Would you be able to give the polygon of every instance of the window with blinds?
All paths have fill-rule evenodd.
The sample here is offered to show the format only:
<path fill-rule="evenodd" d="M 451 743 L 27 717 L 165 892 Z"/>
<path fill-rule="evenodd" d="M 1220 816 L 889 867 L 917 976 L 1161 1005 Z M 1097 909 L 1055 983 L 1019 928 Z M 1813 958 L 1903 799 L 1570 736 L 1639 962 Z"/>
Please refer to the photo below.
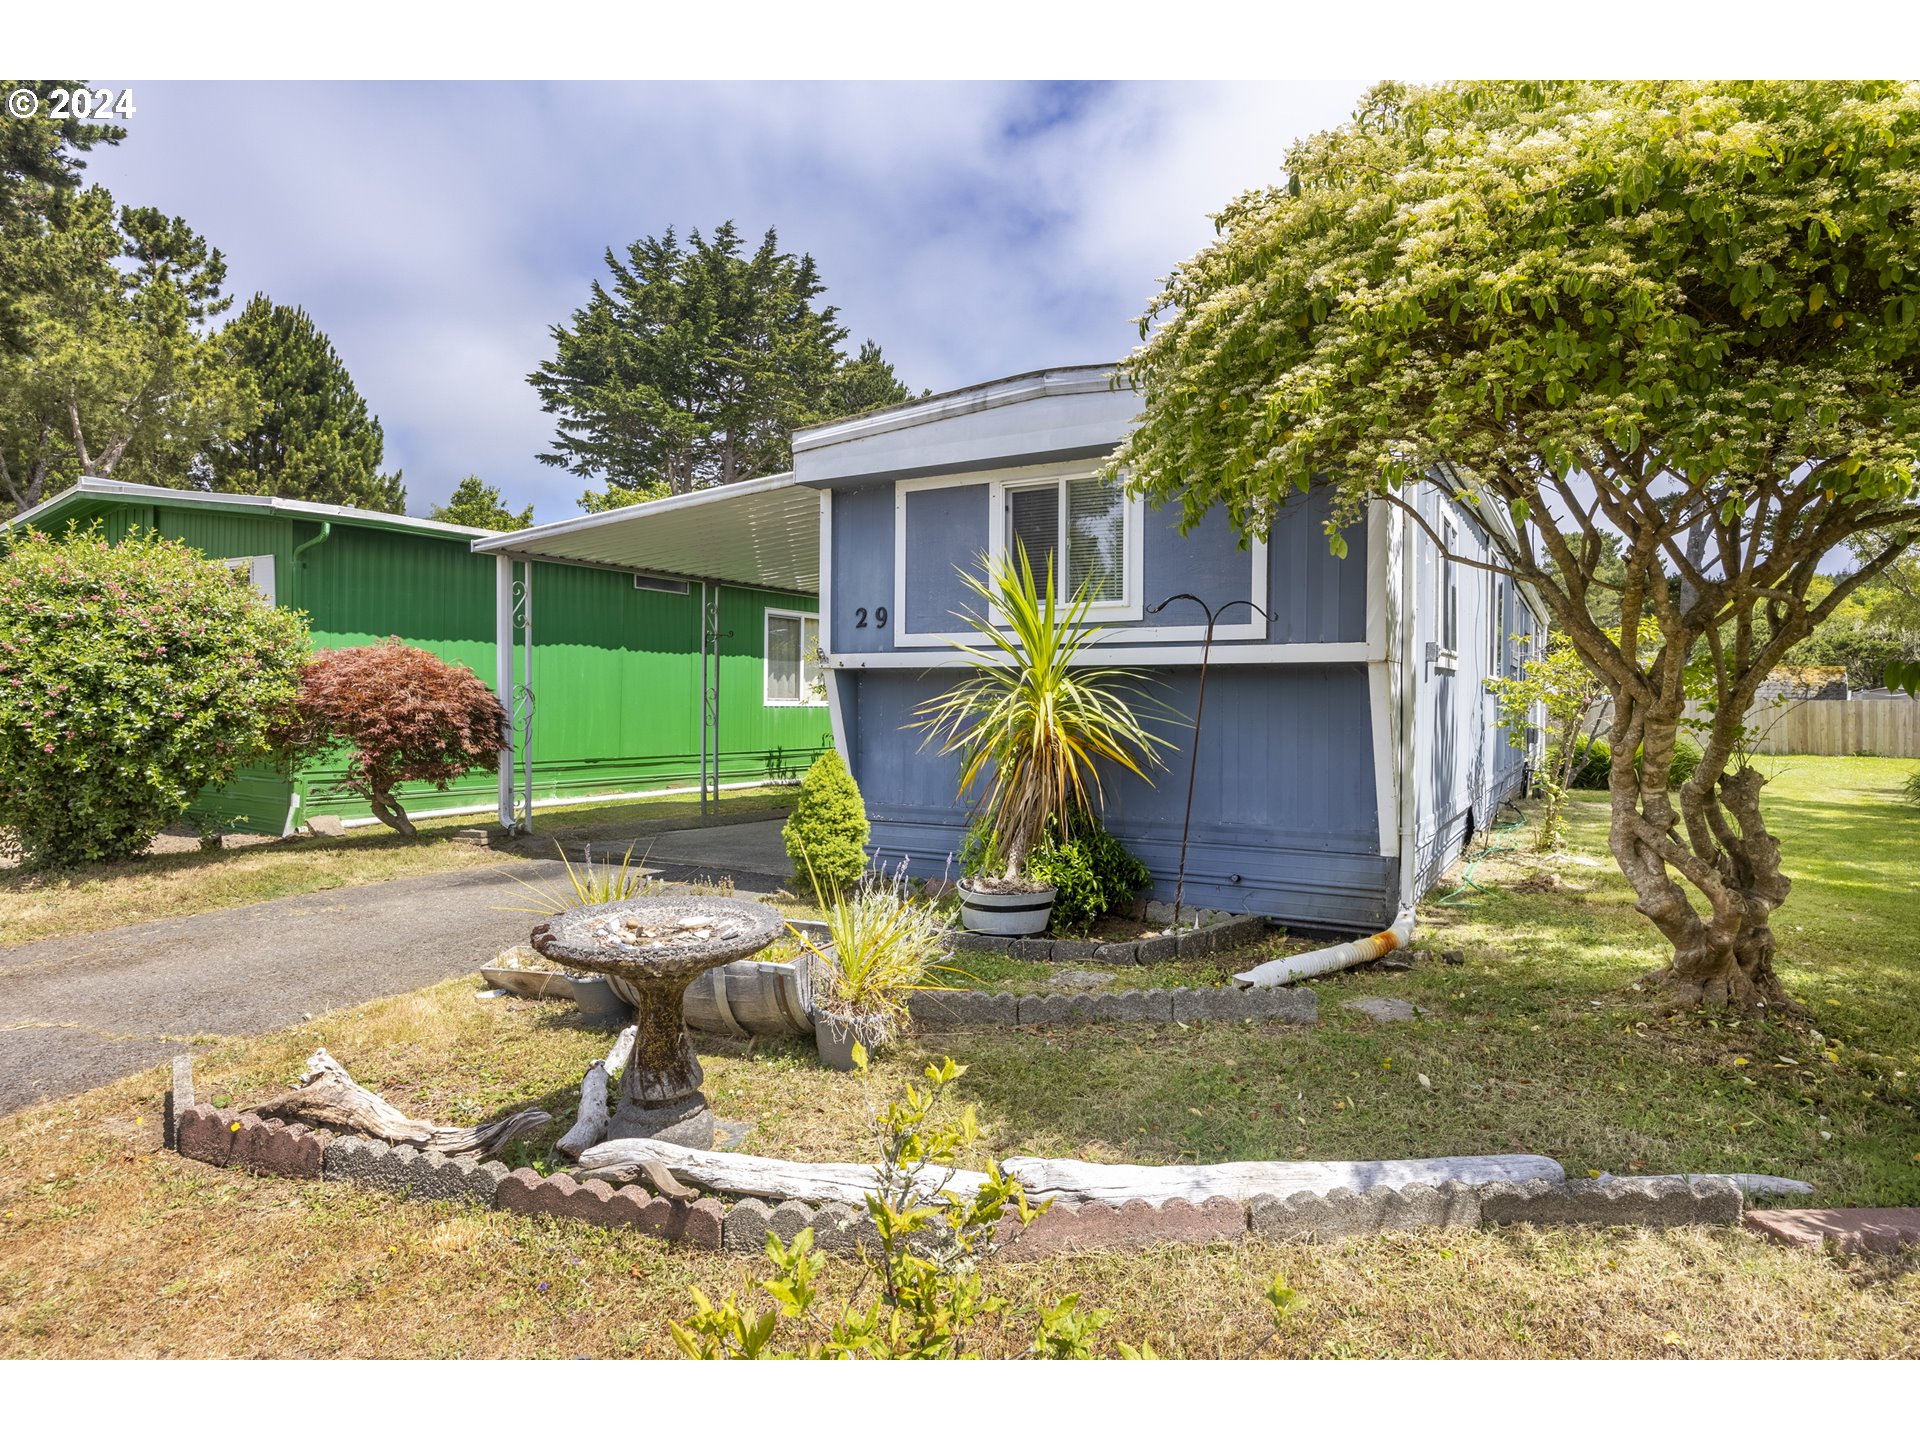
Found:
<path fill-rule="evenodd" d="M 1054 568 L 1058 596 L 1074 596 L 1084 584 L 1095 604 L 1120 603 L 1125 600 L 1125 499 L 1119 487 L 1093 476 L 1007 488 L 1006 494 L 1007 548 L 1011 556 L 1024 546 L 1038 586 L 1043 588 L 1049 564 Z"/>

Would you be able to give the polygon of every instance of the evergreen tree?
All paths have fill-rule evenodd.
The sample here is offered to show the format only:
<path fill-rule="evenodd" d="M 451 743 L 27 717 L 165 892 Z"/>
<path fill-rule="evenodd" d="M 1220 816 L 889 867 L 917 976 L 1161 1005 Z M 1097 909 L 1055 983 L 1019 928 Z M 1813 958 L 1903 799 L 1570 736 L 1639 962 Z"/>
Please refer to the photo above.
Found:
<path fill-rule="evenodd" d="M 608 250 L 609 283 L 595 282 L 588 303 L 552 330 L 556 356 L 529 377 L 548 412 L 558 416 L 554 445 L 540 460 L 609 487 L 603 495 L 589 491 L 581 503 L 588 511 L 776 472 L 791 464 L 791 430 L 841 412 L 904 400 L 909 395 L 871 341 L 850 361 L 839 349 L 848 336 L 833 307 L 815 305 L 824 289 L 811 256 L 782 253 L 772 229 L 749 256 L 730 221 L 707 240 L 696 230 L 684 246 L 672 232 L 629 245 L 624 261 Z"/>
<path fill-rule="evenodd" d="M 533 522 L 533 505 L 516 513 L 506 508 L 498 487 L 484 484 L 478 476 L 470 474 L 460 481 L 446 505 L 432 507 L 430 518 L 442 522 L 500 531 L 512 531 L 528 528 Z"/>
<path fill-rule="evenodd" d="M 275 304 L 259 293 L 219 334 L 221 351 L 258 403 L 253 423 L 237 436 L 206 447 L 195 479 L 212 490 L 278 496 L 402 513 L 406 503 L 400 475 L 380 473 L 384 435 L 330 342 L 303 309 Z"/>

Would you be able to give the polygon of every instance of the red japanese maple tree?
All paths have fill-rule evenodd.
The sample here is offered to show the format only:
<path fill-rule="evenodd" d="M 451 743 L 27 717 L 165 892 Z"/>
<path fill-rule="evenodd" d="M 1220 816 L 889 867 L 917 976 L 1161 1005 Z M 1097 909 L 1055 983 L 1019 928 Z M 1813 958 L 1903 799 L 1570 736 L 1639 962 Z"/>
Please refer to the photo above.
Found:
<path fill-rule="evenodd" d="M 378 644 L 317 653 L 302 670 L 297 724 L 280 738 L 292 759 L 318 755 L 344 745 L 352 751 L 333 789 L 363 796 L 378 820 L 411 838 L 417 830 L 393 791 L 407 782 L 431 783 L 441 790 L 471 771 L 496 772 L 506 714 L 496 697 L 471 669 L 391 638 Z"/>

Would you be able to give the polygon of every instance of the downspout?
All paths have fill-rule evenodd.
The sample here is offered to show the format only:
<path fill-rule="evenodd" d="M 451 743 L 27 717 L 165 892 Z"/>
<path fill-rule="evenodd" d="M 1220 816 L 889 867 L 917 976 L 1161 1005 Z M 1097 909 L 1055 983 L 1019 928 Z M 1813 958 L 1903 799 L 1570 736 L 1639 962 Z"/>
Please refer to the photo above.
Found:
<path fill-rule="evenodd" d="M 1410 944 L 1417 925 L 1415 907 L 1417 824 L 1416 757 L 1418 672 L 1415 667 L 1411 600 L 1414 594 L 1414 534 L 1403 520 L 1398 605 L 1393 609 L 1399 631 L 1401 676 L 1396 751 L 1400 837 L 1399 907 L 1390 928 L 1366 937 L 1267 962 L 1233 977 L 1241 988 L 1270 988 L 1368 963 Z"/>
<path fill-rule="evenodd" d="M 297 603 L 305 586 L 301 585 L 301 558 L 304 552 L 329 540 L 331 535 L 331 521 L 323 520 L 317 535 L 295 547 L 290 556 L 291 562 L 292 578 L 295 588 L 294 598 Z"/>
<path fill-rule="evenodd" d="M 299 609 L 298 603 L 303 597 L 304 586 L 301 579 L 302 557 L 305 552 L 326 542 L 331 536 L 331 521 L 321 520 L 318 534 L 294 548 L 290 555 L 289 580 L 293 589 L 288 608 Z M 283 835 L 293 834 L 296 816 L 301 808 L 301 796 L 297 789 L 290 792 L 288 810 L 283 826 Z M 297 772 L 290 776 L 297 785 L 299 781 Z"/>

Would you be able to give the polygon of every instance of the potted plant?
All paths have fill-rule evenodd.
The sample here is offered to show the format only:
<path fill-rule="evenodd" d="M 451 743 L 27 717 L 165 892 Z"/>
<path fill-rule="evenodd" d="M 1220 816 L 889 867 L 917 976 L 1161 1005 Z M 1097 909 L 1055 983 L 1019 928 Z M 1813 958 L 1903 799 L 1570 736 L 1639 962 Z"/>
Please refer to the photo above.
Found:
<path fill-rule="evenodd" d="M 800 948 L 814 960 L 814 1033 L 821 1062 L 839 1071 L 854 1069 L 853 1048 L 857 1042 L 870 1052 L 891 1041 L 909 1018 L 908 1001 L 915 991 L 948 988 L 929 983 L 946 955 L 946 931 L 936 912 L 910 898 L 901 876 L 890 882 L 867 880 L 850 892 L 835 895 L 827 906 L 824 944 L 815 931 L 788 925 Z"/>
<path fill-rule="evenodd" d="M 955 642 L 970 663 L 965 679 L 919 708 L 916 726 L 940 744 L 939 754 L 961 754 L 960 795 L 964 801 L 984 787 L 970 873 L 959 882 L 962 922 L 969 930 L 998 935 L 1034 935 L 1046 930 L 1056 892 L 1029 872 L 1028 859 L 1046 836 L 1069 842 L 1084 817 L 1098 817 L 1105 799 L 1096 763 L 1104 759 L 1146 779 L 1141 762 L 1155 763 L 1167 743 L 1146 729 L 1134 712 L 1138 677 L 1130 671 L 1084 665 L 1080 656 L 1098 632 L 1086 619 L 1094 592 L 1086 583 L 1063 608 L 1057 604 L 1051 559 L 1041 586 L 1021 545 L 1014 558 L 988 557 L 984 577 L 968 574 L 965 581 L 986 606 L 965 616 L 982 643 Z"/>

